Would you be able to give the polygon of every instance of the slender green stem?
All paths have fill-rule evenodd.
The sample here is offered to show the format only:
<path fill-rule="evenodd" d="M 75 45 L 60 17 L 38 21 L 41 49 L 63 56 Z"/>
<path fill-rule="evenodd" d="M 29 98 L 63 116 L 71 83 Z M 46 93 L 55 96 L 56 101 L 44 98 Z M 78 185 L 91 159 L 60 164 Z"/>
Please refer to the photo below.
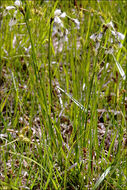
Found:
<path fill-rule="evenodd" d="M 52 83 L 51 85 L 52 80 L 51 67 L 51 34 L 52 26 L 53 18 L 51 18 L 50 21 L 49 35 L 48 44 L 48 65 L 49 75 L 50 89 L 50 94 L 51 108 L 52 106 Z"/>

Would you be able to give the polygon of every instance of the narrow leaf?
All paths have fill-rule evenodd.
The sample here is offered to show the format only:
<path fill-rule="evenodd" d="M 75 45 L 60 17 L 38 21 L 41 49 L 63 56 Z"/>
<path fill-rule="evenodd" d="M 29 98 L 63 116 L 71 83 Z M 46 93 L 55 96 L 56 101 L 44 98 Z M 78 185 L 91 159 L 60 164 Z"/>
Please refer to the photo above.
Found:
<path fill-rule="evenodd" d="M 95 185 L 93 189 L 93 190 L 97 189 L 102 182 L 110 171 L 111 167 L 112 166 L 108 167 L 98 180 Z"/>
<path fill-rule="evenodd" d="M 126 78 L 126 77 L 125 73 L 122 68 L 118 61 L 116 59 L 114 55 L 112 54 L 113 57 L 119 71 L 124 81 Z"/>
<path fill-rule="evenodd" d="M 86 110 L 84 106 L 75 99 L 69 94 L 63 90 L 63 89 L 58 86 L 57 87 L 57 88 L 66 94 L 74 103 L 84 111 L 86 112 Z"/>

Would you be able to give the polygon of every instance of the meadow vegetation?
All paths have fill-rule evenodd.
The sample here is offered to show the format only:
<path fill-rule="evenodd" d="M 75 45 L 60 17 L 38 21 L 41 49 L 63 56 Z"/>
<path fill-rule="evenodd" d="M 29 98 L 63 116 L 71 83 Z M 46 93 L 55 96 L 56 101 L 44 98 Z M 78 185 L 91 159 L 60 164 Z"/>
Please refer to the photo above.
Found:
<path fill-rule="evenodd" d="M 126 161 L 127 153 L 127 77 L 127 48 L 126 44 L 127 40 L 126 34 L 127 30 L 127 1 L 95 1 L 52 1 L 2 0 L 0 6 L 0 116 L 0 141 L 1 149 L 0 168 L 1 172 L 0 179 L 0 189 L 30 189 L 34 190 L 47 189 L 63 189 L 68 190 L 99 189 L 118 189 L 125 190 L 127 179 Z"/>

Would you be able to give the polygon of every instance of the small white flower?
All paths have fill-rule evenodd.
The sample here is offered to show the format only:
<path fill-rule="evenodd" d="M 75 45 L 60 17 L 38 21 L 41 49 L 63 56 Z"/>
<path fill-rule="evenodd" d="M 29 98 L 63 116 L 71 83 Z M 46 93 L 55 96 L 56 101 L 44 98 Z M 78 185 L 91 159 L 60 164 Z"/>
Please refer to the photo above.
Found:
<path fill-rule="evenodd" d="M 15 7 L 13 6 L 8 6 L 7 5 L 6 10 L 10 11 L 8 10 L 15 9 Z"/>
<path fill-rule="evenodd" d="M 15 10 L 13 17 L 16 18 L 17 12 L 17 10 Z"/>
<path fill-rule="evenodd" d="M 105 53 L 108 54 L 113 54 L 114 50 L 113 48 L 110 48 L 106 50 Z"/>
<path fill-rule="evenodd" d="M 123 44 L 122 46 L 121 42 L 119 42 L 118 45 L 119 48 L 122 48 Z"/>
<path fill-rule="evenodd" d="M 58 25 L 60 25 L 58 26 L 63 28 L 64 26 L 61 20 L 58 16 L 55 16 L 54 19 L 54 23 Z"/>
<path fill-rule="evenodd" d="M 116 32 L 119 40 L 124 40 L 125 36 L 125 35 L 119 32 Z"/>
<path fill-rule="evenodd" d="M 64 39 L 67 43 L 68 41 L 68 35 L 67 37 L 68 33 L 68 30 L 66 28 L 65 33 Z"/>
<path fill-rule="evenodd" d="M 68 33 L 68 29 L 66 29 L 65 34 L 68 35 L 69 31 Z"/>
<path fill-rule="evenodd" d="M 55 25 L 54 23 L 53 26 L 53 37 L 58 31 L 58 30 L 56 26 Z"/>
<path fill-rule="evenodd" d="M 86 84 L 84 82 L 83 87 L 83 92 L 85 89 Z"/>
<path fill-rule="evenodd" d="M 65 18 L 66 17 L 66 13 L 64 11 L 60 16 L 61 18 Z"/>
<path fill-rule="evenodd" d="M 68 37 L 69 36 L 65 35 L 64 40 L 66 42 L 68 42 Z"/>
<path fill-rule="evenodd" d="M 112 44 L 113 42 L 113 38 L 110 38 L 109 42 L 110 41 Z"/>
<path fill-rule="evenodd" d="M 97 49 L 98 50 L 100 46 L 100 42 L 98 42 L 97 41 L 95 50 L 97 53 Z"/>
<path fill-rule="evenodd" d="M 56 9 L 54 13 L 54 16 L 60 16 L 61 12 L 61 10 L 60 9 Z"/>
<path fill-rule="evenodd" d="M 100 32 L 97 37 L 98 41 L 99 40 L 102 38 L 103 34 L 104 33 Z"/>
<path fill-rule="evenodd" d="M 16 35 L 14 35 L 13 44 L 13 48 L 15 48 L 16 44 Z"/>
<path fill-rule="evenodd" d="M 112 35 L 116 36 L 116 32 L 112 30 L 111 31 Z"/>
<path fill-rule="evenodd" d="M 91 38 L 94 42 L 96 40 L 97 36 L 96 32 L 94 35 L 93 33 L 90 37 L 90 40 Z"/>
<path fill-rule="evenodd" d="M 107 27 L 112 28 L 114 29 L 112 30 L 115 30 L 113 22 L 112 21 L 108 23 L 107 22 Z"/>
<path fill-rule="evenodd" d="M 78 19 L 73 19 L 74 23 L 77 25 L 77 29 L 80 29 L 80 21 L 79 23 Z"/>
<path fill-rule="evenodd" d="M 108 62 L 106 65 L 106 70 L 108 68 L 109 64 Z"/>
<path fill-rule="evenodd" d="M 125 35 L 119 32 L 113 31 L 111 31 L 112 35 L 113 35 L 119 40 L 124 40 L 125 36 Z"/>
<path fill-rule="evenodd" d="M 20 0 L 16 0 L 14 4 L 16 5 L 14 6 L 20 7 L 22 3 Z"/>
<path fill-rule="evenodd" d="M 11 27 L 17 23 L 17 20 L 15 19 L 11 19 L 9 23 L 10 28 Z"/>

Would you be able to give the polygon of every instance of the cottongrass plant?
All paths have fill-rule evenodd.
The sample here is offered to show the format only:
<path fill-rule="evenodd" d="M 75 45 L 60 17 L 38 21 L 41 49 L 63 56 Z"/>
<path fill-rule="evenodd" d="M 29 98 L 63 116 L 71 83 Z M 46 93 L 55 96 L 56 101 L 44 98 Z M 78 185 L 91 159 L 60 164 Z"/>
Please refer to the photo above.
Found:
<path fill-rule="evenodd" d="M 126 27 L 124 23 L 126 23 L 126 10 L 125 2 L 110 1 L 104 2 L 84 1 L 74 4 L 70 1 L 26 1 L 15 0 L 17 1 L 2 1 L 0 18 L 1 20 L 0 46 L 1 44 L 0 65 L 0 122 L 1 132 L 0 136 L 1 152 L 1 165 L 0 188 L 3 189 L 126 189 L 126 125 L 126 108 L 127 104 L 126 89 L 126 49 L 125 45 Z"/>

